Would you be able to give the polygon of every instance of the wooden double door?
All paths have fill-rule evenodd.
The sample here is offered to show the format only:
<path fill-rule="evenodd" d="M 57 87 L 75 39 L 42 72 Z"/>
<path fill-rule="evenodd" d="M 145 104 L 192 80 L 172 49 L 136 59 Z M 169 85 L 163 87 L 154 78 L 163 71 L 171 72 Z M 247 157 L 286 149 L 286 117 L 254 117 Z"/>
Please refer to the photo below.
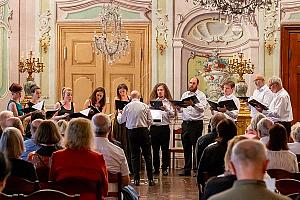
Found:
<path fill-rule="evenodd" d="M 300 121 L 300 58 L 299 54 L 300 50 L 300 25 L 294 26 L 293 24 L 288 26 L 282 26 L 281 33 L 281 76 L 283 83 L 284 88 L 289 92 L 291 99 L 293 111 L 294 122 Z"/>
<path fill-rule="evenodd" d="M 141 25 L 129 25 L 125 26 L 125 30 L 128 34 L 131 41 L 130 47 L 127 54 L 111 65 L 107 63 L 105 56 L 101 54 L 97 54 L 93 42 L 94 33 L 99 31 L 96 24 L 89 24 L 85 25 L 81 24 L 59 24 L 58 29 L 59 33 L 58 37 L 58 91 L 57 96 L 59 100 L 61 97 L 61 92 L 62 87 L 71 87 L 73 90 L 73 101 L 75 102 L 77 111 L 81 110 L 85 101 L 92 93 L 94 89 L 101 86 L 105 88 L 106 92 L 106 101 L 107 113 L 112 113 L 114 110 L 114 98 L 116 95 L 116 88 L 120 83 L 124 83 L 129 87 L 129 92 L 132 90 L 139 90 L 143 96 L 148 96 L 149 92 L 150 74 L 149 48 L 150 44 L 149 26 L 147 24 Z"/>

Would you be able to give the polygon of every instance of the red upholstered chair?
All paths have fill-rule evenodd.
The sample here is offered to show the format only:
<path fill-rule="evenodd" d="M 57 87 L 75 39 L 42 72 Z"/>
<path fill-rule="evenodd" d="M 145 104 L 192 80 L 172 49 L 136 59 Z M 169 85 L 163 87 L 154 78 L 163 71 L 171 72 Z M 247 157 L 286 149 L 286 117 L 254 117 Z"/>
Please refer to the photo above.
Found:
<path fill-rule="evenodd" d="M 20 200 L 56 200 L 78 200 L 80 199 L 80 195 L 78 194 L 73 195 L 69 195 L 60 191 L 48 189 L 44 189 L 46 190 L 40 190 L 33 193 L 29 195 L 21 195 L 19 199 Z"/>
<path fill-rule="evenodd" d="M 294 174 L 288 171 L 281 169 L 268 169 L 267 172 L 271 178 L 275 178 L 276 180 L 281 179 L 294 179 Z"/>
<path fill-rule="evenodd" d="M 5 187 L 3 191 L 3 193 L 8 194 L 29 194 L 34 192 L 40 189 L 38 181 L 34 182 L 18 177 L 14 176 L 9 176 L 7 179 Z"/>
<path fill-rule="evenodd" d="M 0 193 L 0 200 L 18 200 L 19 196 L 18 198 L 18 195 L 9 195 L 2 193 Z"/>
<path fill-rule="evenodd" d="M 300 196 L 300 193 L 295 193 L 287 195 L 288 197 L 294 200 L 299 196 Z"/>
<path fill-rule="evenodd" d="M 108 172 L 108 189 L 108 197 L 114 197 L 118 199 L 119 200 L 121 200 L 122 182 L 122 178 L 121 173 L 115 174 Z"/>
<path fill-rule="evenodd" d="M 279 192 L 284 195 L 287 195 L 295 193 L 300 193 L 300 182 L 299 180 L 291 179 L 278 179 L 280 180 L 276 180 L 276 187 Z"/>

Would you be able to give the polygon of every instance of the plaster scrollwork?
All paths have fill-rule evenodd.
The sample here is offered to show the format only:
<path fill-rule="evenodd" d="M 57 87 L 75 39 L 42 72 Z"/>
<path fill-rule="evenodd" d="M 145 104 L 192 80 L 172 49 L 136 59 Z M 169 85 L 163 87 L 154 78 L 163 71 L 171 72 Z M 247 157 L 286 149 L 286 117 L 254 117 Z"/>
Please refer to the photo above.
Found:
<path fill-rule="evenodd" d="M 9 4 L 9 0 L 4 0 L 0 1 L 0 27 L 2 27 L 7 30 L 8 34 L 8 37 L 9 39 L 12 32 L 10 22 L 12 19 L 13 11 L 10 7 Z M 7 4 L 7 16 L 6 18 L 5 7 Z"/>
<path fill-rule="evenodd" d="M 166 13 L 165 15 L 161 13 L 161 10 L 157 10 L 156 14 L 157 16 L 157 24 L 155 30 L 156 28 L 156 46 L 159 50 L 160 54 L 163 55 L 163 53 L 167 47 L 167 30 L 168 32 L 167 24 L 168 20 L 168 16 Z"/>
<path fill-rule="evenodd" d="M 208 19 L 201 21 L 193 26 L 189 32 L 188 37 L 189 37 L 197 41 L 202 42 L 209 44 L 213 42 L 219 43 L 223 43 L 227 44 L 231 42 L 236 41 L 242 37 L 243 35 L 243 29 L 241 25 L 239 24 L 232 24 L 226 25 L 225 23 L 221 22 L 218 20 L 211 19 Z"/>
<path fill-rule="evenodd" d="M 39 18 L 40 26 L 40 37 L 39 42 L 40 40 L 40 45 L 45 53 L 47 53 L 48 49 L 48 48 L 50 45 L 51 38 L 50 34 L 51 26 L 50 19 L 51 21 L 51 14 L 50 10 L 46 10 L 45 12 L 39 15 L 40 19 Z"/>
<path fill-rule="evenodd" d="M 277 42 L 276 32 L 278 31 L 280 24 L 278 21 L 279 21 L 279 17 L 280 17 L 277 10 L 276 11 L 275 6 L 272 10 L 266 11 L 265 10 L 264 19 L 264 26 L 265 24 L 264 31 L 264 37 L 265 47 L 268 53 L 268 55 L 271 55 L 273 51 L 273 50 L 276 46 Z"/>

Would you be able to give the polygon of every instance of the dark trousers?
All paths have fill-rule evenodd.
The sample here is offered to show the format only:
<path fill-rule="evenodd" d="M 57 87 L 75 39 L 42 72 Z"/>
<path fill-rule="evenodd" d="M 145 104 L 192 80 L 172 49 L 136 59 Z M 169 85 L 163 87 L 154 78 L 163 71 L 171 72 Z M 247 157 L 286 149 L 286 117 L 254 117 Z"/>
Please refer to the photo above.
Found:
<path fill-rule="evenodd" d="M 169 148 L 170 134 L 170 130 L 169 125 L 158 126 L 152 125 L 150 128 L 151 141 L 152 145 L 153 155 L 153 165 L 155 170 L 158 171 L 160 167 L 160 155 L 159 153 L 161 147 L 162 155 L 162 170 L 167 170 L 169 166 L 170 160 Z"/>
<path fill-rule="evenodd" d="M 186 172 L 190 172 L 192 168 L 192 166 L 195 170 L 197 166 L 195 155 L 195 149 L 196 143 L 198 139 L 202 134 L 203 126 L 203 121 L 201 120 L 197 120 L 199 121 L 183 121 L 182 126 L 182 143 L 184 151 L 184 157 L 185 161 L 184 170 Z M 193 163 L 192 160 L 192 156 L 193 158 Z"/>
<path fill-rule="evenodd" d="M 146 166 L 147 173 L 148 179 L 153 179 L 152 164 L 151 142 L 150 136 L 148 128 L 143 127 L 141 128 L 128 129 L 129 140 L 130 150 L 131 150 L 132 166 L 135 180 L 139 180 L 140 178 L 140 173 L 139 175 L 140 169 L 140 162 L 141 164 L 140 158 L 141 150 L 142 148 L 142 154 L 143 154 Z"/>

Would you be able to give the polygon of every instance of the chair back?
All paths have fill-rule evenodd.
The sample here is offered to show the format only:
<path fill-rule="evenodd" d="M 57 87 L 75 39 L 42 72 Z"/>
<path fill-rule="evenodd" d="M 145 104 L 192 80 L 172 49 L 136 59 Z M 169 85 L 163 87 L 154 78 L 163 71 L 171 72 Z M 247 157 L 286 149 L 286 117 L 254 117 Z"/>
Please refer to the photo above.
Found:
<path fill-rule="evenodd" d="M 3 193 L 8 194 L 29 194 L 34 192 L 40 189 L 38 181 L 34 182 L 18 177 L 14 176 L 9 176 L 7 179 L 5 187 L 3 191 Z"/>
<path fill-rule="evenodd" d="M 79 194 L 69 195 L 63 192 L 55 190 L 49 189 L 43 189 L 45 190 L 40 190 L 33 193 L 29 195 L 22 195 L 20 196 L 20 200 L 56 200 L 78 200 L 80 199 L 80 195 Z"/>
<path fill-rule="evenodd" d="M 0 193 L 0 200 L 18 200 L 18 195 L 9 195 L 2 193 Z"/>
<path fill-rule="evenodd" d="M 295 193 L 300 193 L 300 182 L 299 180 L 291 179 L 278 179 L 280 180 L 276 180 L 276 187 L 279 192 L 284 195 L 287 195 Z"/>
<path fill-rule="evenodd" d="M 121 200 L 122 183 L 122 178 L 121 173 L 114 174 L 110 172 L 108 172 L 108 197 L 114 197 L 119 200 Z"/>
<path fill-rule="evenodd" d="M 80 199 L 90 199 L 101 200 L 102 198 L 102 194 L 101 190 L 100 181 L 96 181 L 88 180 L 83 178 L 71 177 L 73 178 L 69 178 L 62 180 L 48 183 L 50 184 L 50 188 L 53 189 L 61 191 L 70 195 L 80 194 Z"/>
<path fill-rule="evenodd" d="M 281 179 L 292 179 L 294 178 L 294 174 L 288 171 L 281 169 L 268 169 L 267 172 L 271 178 L 275 178 L 276 180 Z"/>
<path fill-rule="evenodd" d="M 176 145 L 179 141 L 181 143 L 182 142 L 181 138 L 182 130 L 180 127 L 179 129 L 173 130 L 173 135 L 172 148 L 176 148 Z"/>
<path fill-rule="evenodd" d="M 293 200 L 296 200 L 298 196 L 300 199 L 300 193 L 295 193 L 287 195 L 287 196 Z"/>

